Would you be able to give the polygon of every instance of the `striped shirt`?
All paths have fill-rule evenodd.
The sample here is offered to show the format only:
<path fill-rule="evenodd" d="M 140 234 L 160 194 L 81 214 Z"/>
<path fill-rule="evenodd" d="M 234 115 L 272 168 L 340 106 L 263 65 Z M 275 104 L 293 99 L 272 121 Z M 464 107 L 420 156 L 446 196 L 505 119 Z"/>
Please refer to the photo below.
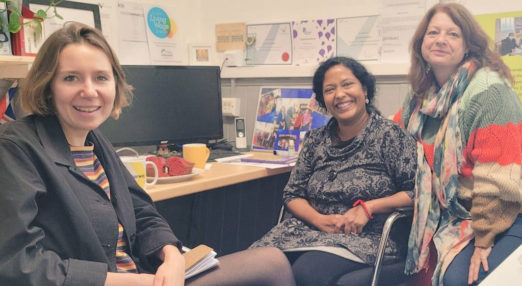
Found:
<path fill-rule="evenodd" d="M 110 187 L 108 179 L 100 162 L 97 158 L 94 152 L 94 144 L 89 146 L 70 146 L 70 147 L 74 161 L 79 170 L 86 175 L 86 177 L 101 187 L 105 192 L 110 201 Z M 124 229 L 120 222 L 118 225 L 118 238 L 115 256 L 116 256 L 116 265 L 118 272 L 124 272 L 137 273 L 137 269 L 135 264 L 131 257 L 127 253 L 127 244 L 124 235 Z"/>

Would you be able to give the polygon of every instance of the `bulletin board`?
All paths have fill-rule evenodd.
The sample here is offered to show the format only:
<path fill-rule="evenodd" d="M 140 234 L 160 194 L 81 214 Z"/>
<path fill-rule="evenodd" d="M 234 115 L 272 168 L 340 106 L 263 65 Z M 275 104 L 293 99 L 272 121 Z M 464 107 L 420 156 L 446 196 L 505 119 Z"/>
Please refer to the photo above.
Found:
<path fill-rule="evenodd" d="M 488 35 L 493 40 L 492 45 L 492 49 L 498 52 L 502 55 L 502 59 L 504 62 L 510 69 L 515 79 L 514 88 L 522 101 L 522 11 L 512 11 L 514 12 L 502 13 L 495 13 L 479 15 L 474 16 Z M 506 51 L 503 47 L 503 43 L 510 34 L 514 37 L 515 45 Z"/>
<path fill-rule="evenodd" d="M 311 88 L 301 88 L 261 87 L 258 100 L 257 111 L 251 146 L 253 150 L 280 151 L 287 151 L 292 142 L 297 153 L 300 149 L 306 132 L 325 125 L 330 118 L 325 109 L 320 107 Z"/>

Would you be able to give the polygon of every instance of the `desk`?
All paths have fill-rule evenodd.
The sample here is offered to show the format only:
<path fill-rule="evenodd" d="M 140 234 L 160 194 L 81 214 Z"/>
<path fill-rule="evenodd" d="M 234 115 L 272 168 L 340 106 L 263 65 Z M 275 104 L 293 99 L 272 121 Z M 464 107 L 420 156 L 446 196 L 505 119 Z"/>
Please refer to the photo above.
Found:
<path fill-rule="evenodd" d="M 236 184 L 280 174 L 289 173 L 293 167 L 287 167 L 275 169 L 271 169 L 249 166 L 244 166 L 221 163 L 211 163 L 211 168 L 192 178 L 187 181 L 169 184 L 157 184 L 147 188 L 147 192 L 154 201 L 158 201 L 196 193 Z"/>
<path fill-rule="evenodd" d="M 147 191 L 153 199 L 160 214 L 164 216 L 175 233 L 182 242 L 189 247 L 193 247 L 203 243 L 215 249 L 220 256 L 244 249 L 260 237 L 276 224 L 282 201 L 282 191 L 289 178 L 291 167 L 274 169 L 218 163 L 211 163 L 211 168 L 187 181 L 169 184 L 158 184 L 148 187 Z"/>

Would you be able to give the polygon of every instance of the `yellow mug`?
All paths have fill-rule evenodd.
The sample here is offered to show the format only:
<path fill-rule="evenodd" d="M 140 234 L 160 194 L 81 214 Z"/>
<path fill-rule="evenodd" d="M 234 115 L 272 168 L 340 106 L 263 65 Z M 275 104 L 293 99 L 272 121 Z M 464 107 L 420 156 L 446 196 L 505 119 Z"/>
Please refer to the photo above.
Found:
<path fill-rule="evenodd" d="M 123 156 L 119 156 L 125 166 L 131 174 L 135 179 L 139 186 L 144 189 L 148 186 L 156 184 L 159 175 L 158 170 L 156 166 L 153 162 L 147 161 L 144 157 Z M 146 170 L 147 165 L 151 165 L 154 170 L 154 177 L 152 177 L 152 181 L 150 182 L 147 181 L 147 175 Z"/>
<path fill-rule="evenodd" d="M 187 161 L 195 164 L 194 166 L 195 168 L 204 169 L 206 163 L 210 154 L 210 150 L 206 146 L 206 144 L 198 143 L 192 143 L 190 144 L 184 144 L 182 147 L 183 158 Z"/>

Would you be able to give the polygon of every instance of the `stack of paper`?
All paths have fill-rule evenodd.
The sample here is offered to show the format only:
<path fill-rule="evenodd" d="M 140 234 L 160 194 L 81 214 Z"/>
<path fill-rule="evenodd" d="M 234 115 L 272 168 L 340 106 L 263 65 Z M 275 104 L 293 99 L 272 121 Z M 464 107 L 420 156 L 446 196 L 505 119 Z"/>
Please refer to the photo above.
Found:
<path fill-rule="evenodd" d="M 213 249 L 205 245 L 200 245 L 192 249 L 186 248 L 188 247 L 183 247 L 183 255 L 185 259 L 185 279 L 192 277 L 202 272 L 212 268 L 218 265 L 219 261 L 215 258 L 216 254 Z"/>
<path fill-rule="evenodd" d="M 250 157 L 245 158 L 241 158 L 241 162 L 263 163 L 272 164 L 282 164 L 287 165 L 293 163 L 297 160 L 297 156 L 293 155 L 282 156 L 270 154 L 271 153 L 259 153 L 261 154 L 256 154 Z"/>

